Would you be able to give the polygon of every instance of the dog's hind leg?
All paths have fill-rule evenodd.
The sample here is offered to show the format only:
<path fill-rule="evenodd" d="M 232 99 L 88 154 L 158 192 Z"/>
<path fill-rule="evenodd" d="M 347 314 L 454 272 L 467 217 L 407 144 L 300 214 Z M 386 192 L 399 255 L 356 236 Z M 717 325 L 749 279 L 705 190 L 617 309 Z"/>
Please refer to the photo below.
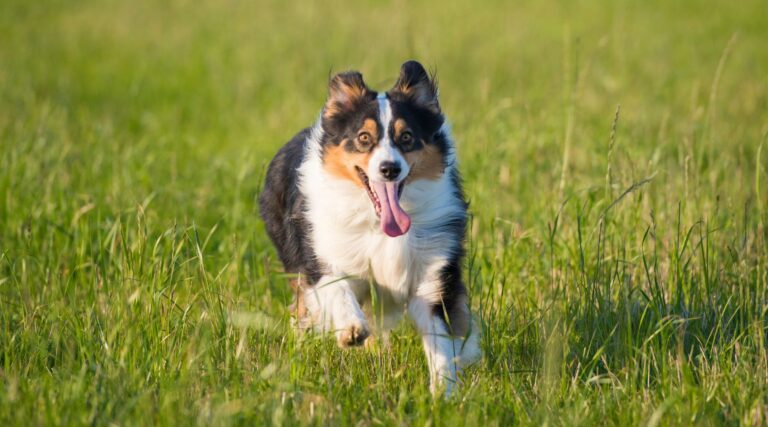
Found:
<path fill-rule="evenodd" d="M 324 276 L 315 284 L 305 290 L 303 301 L 309 316 L 315 328 L 323 332 L 334 331 L 339 347 L 348 347 L 362 345 L 369 335 L 369 328 L 363 312 L 352 288 L 353 282 L 345 277 L 333 276 Z"/>

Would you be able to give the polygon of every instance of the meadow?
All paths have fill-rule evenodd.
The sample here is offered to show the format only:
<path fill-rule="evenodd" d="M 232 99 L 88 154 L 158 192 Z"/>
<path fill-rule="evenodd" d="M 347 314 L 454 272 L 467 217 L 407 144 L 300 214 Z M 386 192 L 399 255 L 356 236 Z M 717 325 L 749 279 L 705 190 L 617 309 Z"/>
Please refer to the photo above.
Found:
<path fill-rule="evenodd" d="M 273 0 L 127 1 L 1 0 L 0 5 L 0 425 L 767 425 L 768 417 L 768 5 L 760 0 L 600 1 L 442 2 L 426 0 L 291 2 Z M 295 334 L 287 308 L 293 294 L 259 219 L 256 202 L 267 164 L 280 145 L 316 118 L 326 96 L 329 73 L 357 68 L 373 88 L 388 89 L 402 62 L 413 57 L 438 73 L 443 109 L 452 124 L 472 216 L 467 235 L 466 279 L 483 333 L 484 360 L 464 373 L 462 388 L 449 399 L 432 398 L 420 339 L 406 321 L 394 331 L 390 345 L 342 352 L 329 336 Z"/>

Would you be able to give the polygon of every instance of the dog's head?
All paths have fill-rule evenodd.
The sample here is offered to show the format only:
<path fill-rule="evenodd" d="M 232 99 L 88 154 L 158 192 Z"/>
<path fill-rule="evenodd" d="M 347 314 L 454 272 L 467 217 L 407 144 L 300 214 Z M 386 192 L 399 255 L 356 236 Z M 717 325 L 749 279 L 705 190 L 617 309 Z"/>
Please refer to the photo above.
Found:
<path fill-rule="evenodd" d="M 418 180 L 436 180 L 441 178 L 446 167 L 448 151 L 446 137 L 441 131 L 444 119 L 440 109 L 435 81 L 417 61 L 409 61 L 402 65 L 398 80 L 388 92 L 380 94 L 367 87 L 360 72 L 347 72 L 338 74 L 331 79 L 329 86 L 329 96 L 322 114 L 323 139 L 322 144 L 323 165 L 327 172 L 339 178 L 351 181 L 368 194 L 373 208 L 380 219 L 382 230 L 391 237 L 401 236 L 409 230 L 411 219 L 400 205 L 400 197 L 408 184 Z"/>

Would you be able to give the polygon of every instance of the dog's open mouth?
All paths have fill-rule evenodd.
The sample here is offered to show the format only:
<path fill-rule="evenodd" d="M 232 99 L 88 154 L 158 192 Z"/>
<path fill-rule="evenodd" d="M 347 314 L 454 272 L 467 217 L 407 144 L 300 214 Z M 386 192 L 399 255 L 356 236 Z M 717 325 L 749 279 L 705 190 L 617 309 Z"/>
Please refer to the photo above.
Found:
<path fill-rule="evenodd" d="M 405 179 L 399 183 L 393 182 L 377 182 L 371 181 L 366 173 L 360 168 L 356 166 L 356 170 L 364 186 L 373 205 L 377 215 L 380 219 L 381 226 L 384 233 L 391 237 L 396 237 L 404 234 L 409 230 L 411 221 L 409 216 L 401 207 L 399 201 L 405 183 Z"/>

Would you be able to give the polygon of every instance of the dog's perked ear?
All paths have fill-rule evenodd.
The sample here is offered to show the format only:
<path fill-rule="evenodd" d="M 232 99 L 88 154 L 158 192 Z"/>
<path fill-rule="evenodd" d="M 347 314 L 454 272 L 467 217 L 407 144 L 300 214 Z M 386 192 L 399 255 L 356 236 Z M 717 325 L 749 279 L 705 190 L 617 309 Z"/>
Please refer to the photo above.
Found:
<path fill-rule="evenodd" d="M 329 83 L 329 95 L 322 115 L 327 118 L 333 117 L 341 112 L 351 110 L 362 100 L 375 98 L 375 93 L 368 88 L 363 80 L 362 74 L 355 71 L 341 72 L 332 77 Z"/>
<path fill-rule="evenodd" d="M 420 63 L 413 60 L 405 62 L 401 67 L 399 78 L 390 92 L 393 96 L 401 94 L 409 101 L 417 106 L 428 110 L 433 113 L 440 114 L 440 108 L 438 100 L 438 91 L 434 76 L 431 77 Z"/>

